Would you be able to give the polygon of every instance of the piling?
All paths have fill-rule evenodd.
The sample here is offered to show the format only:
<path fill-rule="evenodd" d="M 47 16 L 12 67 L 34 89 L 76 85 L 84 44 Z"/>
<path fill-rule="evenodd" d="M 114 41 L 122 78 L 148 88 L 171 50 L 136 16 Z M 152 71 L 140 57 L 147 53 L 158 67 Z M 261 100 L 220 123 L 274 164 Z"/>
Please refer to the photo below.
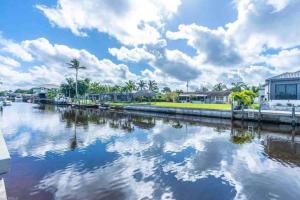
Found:
<path fill-rule="evenodd" d="M 296 126 L 296 115 L 295 110 L 295 106 L 293 103 L 292 110 L 292 125 L 293 127 Z"/>

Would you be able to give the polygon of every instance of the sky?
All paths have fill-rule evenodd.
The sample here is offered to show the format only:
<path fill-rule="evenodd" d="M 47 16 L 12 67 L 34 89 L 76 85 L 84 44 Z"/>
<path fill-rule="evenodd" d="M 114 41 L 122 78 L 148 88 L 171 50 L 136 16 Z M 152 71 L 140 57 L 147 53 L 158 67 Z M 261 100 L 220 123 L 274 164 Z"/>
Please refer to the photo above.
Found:
<path fill-rule="evenodd" d="M 75 57 L 88 69 L 80 71 L 80 78 L 88 78 L 103 84 L 121 84 L 129 80 L 156 80 L 161 88 L 167 86 L 173 89 L 184 89 L 188 80 L 192 90 L 204 86 L 211 86 L 220 82 L 230 85 L 234 82 L 243 81 L 252 85 L 263 83 L 266 78 L 282 73 L 300 70 L 300 0 L 149 0 L 7 0 L 1 0 L 0 9 L 0 78 L 1 83 L 0 90 L 35 87 L 44 84 L 60 84 L 68 77 L 74 77 L 74 72 L 65 64 Z"/>

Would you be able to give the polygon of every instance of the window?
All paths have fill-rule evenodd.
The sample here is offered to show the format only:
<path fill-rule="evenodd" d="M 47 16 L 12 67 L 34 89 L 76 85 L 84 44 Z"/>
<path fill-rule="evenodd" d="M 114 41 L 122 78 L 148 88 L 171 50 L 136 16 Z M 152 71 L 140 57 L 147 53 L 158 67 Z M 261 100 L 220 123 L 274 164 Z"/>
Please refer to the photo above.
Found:
<path fill-rule="evenodd" d="M 280 100 L 293 100 L 297 99 L 297 84 L 277 84 L 279 85 L 275 85 L 275 99 Z"/>

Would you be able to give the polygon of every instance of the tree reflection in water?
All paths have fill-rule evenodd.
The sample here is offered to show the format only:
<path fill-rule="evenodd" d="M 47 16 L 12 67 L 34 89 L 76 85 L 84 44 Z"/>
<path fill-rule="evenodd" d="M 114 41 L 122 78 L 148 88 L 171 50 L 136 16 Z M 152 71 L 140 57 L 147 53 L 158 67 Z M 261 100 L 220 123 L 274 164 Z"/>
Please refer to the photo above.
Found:
<path fill-rule="evenodd" d="M 232 128 L 231 134 L 230 141 L 235 144 L 242 144 L 249 143 L 254 139 L 255 135 L 253 131 L 254 130 L 248 130 L 250 129 L 246 130 L 241 128 L 239 129 L 234 129 Z"/>

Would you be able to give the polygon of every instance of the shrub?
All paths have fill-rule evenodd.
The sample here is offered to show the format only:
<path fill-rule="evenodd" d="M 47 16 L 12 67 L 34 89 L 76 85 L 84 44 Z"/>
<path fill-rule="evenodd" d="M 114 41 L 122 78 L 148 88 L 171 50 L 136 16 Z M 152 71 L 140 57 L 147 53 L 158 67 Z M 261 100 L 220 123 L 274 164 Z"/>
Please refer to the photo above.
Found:
<path fill-rule="evenodd" d="M 238 105 L 241 106 L 249 106 L 253 104 L 254 102 L 254 100 L 257 95 L 251 90 L 242 90 L 244 91 L 236 92 L 232 92 L 230 96 L 231 99 L 237 101 Z"/>
<path fill-rule="evenodd" d="M 169 102 L 175 102 L 179 95 L 177 92 L 167 92 L 165 95 L 165 100 Z"/>

